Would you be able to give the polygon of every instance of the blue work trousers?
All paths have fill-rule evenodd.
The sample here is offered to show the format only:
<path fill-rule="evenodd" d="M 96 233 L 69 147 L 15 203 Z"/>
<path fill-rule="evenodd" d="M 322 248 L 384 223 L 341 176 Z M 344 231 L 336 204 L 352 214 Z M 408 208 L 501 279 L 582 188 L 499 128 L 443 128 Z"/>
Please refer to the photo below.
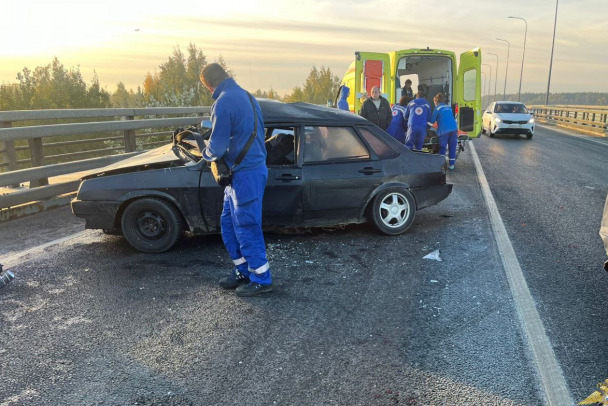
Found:
<path fill-rule="evenodd" d="M 226 187 L 224 194 L 223 211 L 221 217 L 221 231 L 224 244 L 230 256 L 238 270 L 252 281 L 262 284 L 268 284 L 272 283 L 262 228 L 262 201 L 268 174 L 266 165 L 254 169 L 238 171 L 233 174 L 232 184 Z"/>
<path fill-rule="evenodd" d="M 446 143 L 449 151 L 449 165 L 454 165 L 456 158 L 456 151 L 458 139 L 457 131 L 456 130 L 450 131 L 439 136 L 438 135 L 439 145 L 439 155 L 445 155 L 446 151 Z"/>
<path fill-rule="evenodd" d="M 421 150 L 423 146 L 426 133 L 426 126 L 409 126 L 407 132 L 405 146 L 410 149 Z"/>

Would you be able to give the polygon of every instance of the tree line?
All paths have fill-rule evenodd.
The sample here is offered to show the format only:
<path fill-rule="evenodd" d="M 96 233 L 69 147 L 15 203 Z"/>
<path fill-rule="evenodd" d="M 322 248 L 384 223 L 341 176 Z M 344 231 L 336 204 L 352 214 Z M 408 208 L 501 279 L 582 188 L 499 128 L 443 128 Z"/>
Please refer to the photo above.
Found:
<path fill-rule="evenodd" d="M 95 72 L 91 83 L 86 83 L 78 67 L 67 68 L 55 57 L 50 64 L 30 70 L 26 67 L 16 75 L 17 83 L 0 83 L 0 111 L 15 110 L 83 108 L 134 107 L 157 107 L 211 105 L 213 101 L 210 92 L 200 83 L 199 76 L 201 70 L 208 62 L 207 56 L 196 45 L 191 43 L 184 54 L 177 46 L 166 61 L 161 64 L 154 73 L 148 72 L 143 76 L 142 84 L 135 89 L 127 89 L 123 82 L 117 83 L 115 91 L 111 93 L 102 87 Z M 341 79 L 333 73 L 330 68 L 313 66 L 302 85 L 294 87 L 289 94 L 280 95 L 273 89 L 264 90 L 258 89 L 252 92 L 255 96 L 290 102 L 302 101 L 317 104 L 325 104 L 329 101 L 334 102 Z M 574 93 L 554 93 L 550 95 L 550 104 L 579 105 L 608 105 L 608 93 L 590 92 L 578 92 Z M 546 95 L 542 93 L 522 93 L 520 100 L 526 104 L 544 104 Z M 234 75 L 220 54 L 218 61 L 233 77 Z M 493 95 L 485 95 L 482 103 L 485 107 L 494 100 Z M 511 94 L 504 97 L 508 100 L 517 100 L 517 94 Z M 497 99 L 503 100 L 502 96 L 497 95 Z"/>
<path fill-rule="evenodd" d="M 115 91 L 111 93 L 102 88 L 95 72 L 92 82 L 87 84 L 83 78 L 79 67 L 66 68 L 56 56 L 50 64 L 30 70 L 26 67 L 16 75 L 17 83 L 0 83 L 0 111 L 16 110 L 127 107 L 157 107 L 211 105 L 213 101 L 210 93 L 201 83 L 199 78 L 200 72 L 208 62 L 206 55 L 191 42 L 185 54 L 177 46 L 166 61 L 162 63 L 154 73 L 148 72 L 143 76 L 142 84 L 135 89 L 127 89 L 123 82 L 117 83 Z M 339 86 L 340 79 L 327 68 L 313 66 L 303 85 L 294 87 L 291 93 L 280 96 L 273 88 L 265 91 L 258 89 L 252 93 L 257 96 L 289 102 L 303 101 L 318 104 L 324 104 L 334 99 Z M 234 74 L 220 55 L 217 62 L 221 64 L 232 77 Z"/>

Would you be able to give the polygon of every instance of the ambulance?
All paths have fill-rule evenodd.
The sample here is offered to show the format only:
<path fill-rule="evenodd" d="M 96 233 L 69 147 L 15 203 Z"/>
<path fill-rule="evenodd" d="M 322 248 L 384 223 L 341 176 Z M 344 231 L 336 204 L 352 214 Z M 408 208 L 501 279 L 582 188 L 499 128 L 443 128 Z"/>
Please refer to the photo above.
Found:
<path fill-rule="evenodd" d="M 446 103 L 452 106 L 460 131 L 465 132 L 471 137 L 478 137 L 481 132 L 482 120 L 481 77 L 481 49 L 476 48 L 461 54 L 458 67 L 455 52 L 432 49 L 425 49 L 410 49 L 385 53 L 367 52 L 355 52 L 355 60 L 350 66 L 340 84 L 350 87 L 350 94 L 348 98 L 349 108 L 352 112 L 358 112 L 366 96 L 371 94 L 371 87 L 378 86 L 382 94 L 392 105 L 399 102 L 403 85 L 408 78 L 412 81 L 412 89 L 415 96 L 418 88 L 425 92 L 425 98 L 434 110 L 433 97 L 440 92 L 446 96 Z"/>

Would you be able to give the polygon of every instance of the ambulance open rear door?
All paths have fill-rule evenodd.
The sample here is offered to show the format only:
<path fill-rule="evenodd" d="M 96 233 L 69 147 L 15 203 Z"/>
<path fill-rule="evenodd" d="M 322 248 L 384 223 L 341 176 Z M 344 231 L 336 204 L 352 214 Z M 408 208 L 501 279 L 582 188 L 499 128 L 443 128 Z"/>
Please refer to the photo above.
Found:
<path fill-rule="evenodd" d="M 456 94 L 456 102 L 458 105 L 458 125 L 460 130 L 467 132 L 470 137 L 478 137 L 481 131 L 482 120 L 481 77 L 481 52 L 480 48 L 476 48 L 460 55 L 460 61 L 458 69 L 458 76 Z"/>
<path fill-rule="evenodd" d="M 385 53 L 361 52 L 355 52 L 355 60 L 354 103 L 355 107 L 354 112 L 359 113 L 365 94 L 371 97 L 371 89 L 375 86 L 379 87 L 382 96 L 389 100 L 389 95 L 393 93 L 390 68 L 390 62 L 389 55 Z"/>

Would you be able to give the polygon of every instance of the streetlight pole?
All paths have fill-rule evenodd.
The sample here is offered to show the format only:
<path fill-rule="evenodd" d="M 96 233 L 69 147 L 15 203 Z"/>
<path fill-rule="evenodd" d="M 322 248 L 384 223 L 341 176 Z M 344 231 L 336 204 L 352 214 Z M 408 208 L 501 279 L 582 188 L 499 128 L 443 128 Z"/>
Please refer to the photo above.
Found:
<path fill-rule="evenodd" d="M 523 18 L 514 16 L 510 16 L 507 18 L 518 19 L 524 21 L 525 25 L 525 30 L 523 47 L 522 60 L 520 76 L 519 90 L 518 93 L 518 102 L 520 101 L 521 89 L 522 80 L 525 54 L 526 41 L 527 35 L 527 21 Z"/>
<path fill-rule="evenodd" d="M 506 100 L 506 88 L 508 69 L 509 55 L 510 49 L 510 45 L 509 41 L 503 39 L 497 38 L 495 39 L 501 41 L 508 43 L 507 59 L 505 73 L 505 79 L 503 91 L 503 100 L 507 101 Z"/>
<path fill-rule="evenodd" d="M 491 53 L 488 52 L 489 55 L 492 55 L 496 57 L 496 68 L 495 81 L 494 92 L 494 96 L 493 101 L 496 101 L 496 86 L 497 82 L 498 70 L 499 59 L 497 54 Z"/>
<path fill-rule="evenodd" d="M 485 72 L 481 72 L 481 74 L 483 79 L 482 90 L 482 100 L 485 95 L 486 95 L 487 89 L 487 74 L 486 76 Z"/>
<path fill-rule="evenodd" d="M 486 66 L 490 69 L 489 82 L 491 86 L 491 80 L 492 70 L 491 65 L 487 64 L 485 64 L 485 63 L 481 65 Z M 489 90 L 488 93 L 489 95 Z"/>
<path fill-rule="evenodd" d="M 553 58 L 556 27 L 557 18 L 558 6 L 558 0 L 556 0 L 556 7 L 555 16 L 554 27 L 552 45 L 552 46 L 549 71 L 548 79 L 548 83 L 546 96 L 546 100 L 545 105 L 549 105 L 549 95 L 550 89 L 551 75 Z"/>

